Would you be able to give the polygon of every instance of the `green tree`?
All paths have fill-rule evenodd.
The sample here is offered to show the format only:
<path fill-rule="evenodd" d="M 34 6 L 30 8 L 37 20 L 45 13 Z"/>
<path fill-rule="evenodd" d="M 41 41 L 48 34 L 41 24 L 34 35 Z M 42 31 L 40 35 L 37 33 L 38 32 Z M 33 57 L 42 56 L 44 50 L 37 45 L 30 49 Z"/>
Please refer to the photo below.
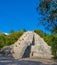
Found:
<path fill-rule="evenodd" d="M 47 34 L 45 33 L 41 30 L 34 30 L 34 32 L 38 34 L 42 37 L 44 38 Z"/>
<path fill-rule="evenodd" d="M 18 32 L 14 32 L 8 35 L 8 44 L 6 45 L 10 45 L 15 43 L 18 39 L 19 37 L 20 39 L 20 36 L 25 32 L 21 31 L 16 31 Z"/>
<path fill-rule="evenodd" d="M 0 48 L 3 48 L 1 47 L 6 46 L 7 43 L 6 39 L 7 41 L 7 36 L 5 34 L 1 34 L 0 37 Z"/>
<path fill-rule="evenodd" d="M 13 32 L 8 35 L 6 35 L 3 33 L 0 34 L 0 49 L 5 46 L 7 46 L 15 43 L 20 37 L 24 32 L 25 31 L 16 31 L 18 32 Z"/>
<path fill-rule="evenodd" d="M 37 10 L 40 14 L 42 17 L 41 23 L 44 25 L 45 25 L 45 27 L 53 32 L 56 32 L 57 34 L 57 0 L 41 0 L 37 8 Z"/>
<path fill-rule="evenodd" d="M 57 57 L 57 36 L 53 34 L 52 34 L 45 36 L 44 39 L 48 44 L 49 45 L 52 47 L 52 55 L 53 53 L 54 57 Z"/>
<path fill-rule="evenodd" d="M 21 30 L 24 32 L 26 32 L 26 29 Z"/>
<path fill-rule="evenodd" d="M 14 33 L 16 31 L 12 30 L 11 29 L 10 33 Z"/>

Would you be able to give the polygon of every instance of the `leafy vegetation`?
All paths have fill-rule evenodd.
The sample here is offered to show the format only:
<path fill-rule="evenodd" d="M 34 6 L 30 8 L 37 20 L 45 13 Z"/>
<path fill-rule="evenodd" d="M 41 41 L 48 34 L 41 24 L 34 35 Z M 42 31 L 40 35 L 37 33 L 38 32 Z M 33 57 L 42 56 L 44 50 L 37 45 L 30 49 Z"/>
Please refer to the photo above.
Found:
<path fill-rule="evenodd" d="M 21 30 L 23 31 L 12 32 L 8 35 L 3 34 L 5 33 L 0 34 L 0 48 L 2 48 L 2 47 L 10 45 L 16 42 L 18 39 L 25 31 Z"/>
<path fill-rule="evenodd" d="M 34 32 L 38 34 L 43 38 L 48 34 L 45 33 L 41 30 L 34 30 Z"/>
<path fill-rule="evenodd" d="M 42 17 L 41 16 L 41 21 L 40 25 L 45 25 L 45 28 L 51 30 L 53 32 L 57 33 L 57 0 L 40 0 L 40 2 L 37 8 L 37 12 L 39 12 Z"/>
<path fill-rule="evenodd" d="M 44 39 L 52 48 L 52 54 L 55 56 L 53 57 L 57 57 L 57 34 L 55 37 L 52 33 L 51 35 L 46 35 L 48 36 L 44 37 Z"/>

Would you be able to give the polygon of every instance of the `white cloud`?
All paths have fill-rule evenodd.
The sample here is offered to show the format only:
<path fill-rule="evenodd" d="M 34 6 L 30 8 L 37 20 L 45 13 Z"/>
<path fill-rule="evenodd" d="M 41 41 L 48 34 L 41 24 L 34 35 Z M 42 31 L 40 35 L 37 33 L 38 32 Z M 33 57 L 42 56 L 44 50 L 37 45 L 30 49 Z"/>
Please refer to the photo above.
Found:
<path fill-rule="evenodd" d="M 4 33 L 6 35 L 10 35 L 8 33 Z"/>

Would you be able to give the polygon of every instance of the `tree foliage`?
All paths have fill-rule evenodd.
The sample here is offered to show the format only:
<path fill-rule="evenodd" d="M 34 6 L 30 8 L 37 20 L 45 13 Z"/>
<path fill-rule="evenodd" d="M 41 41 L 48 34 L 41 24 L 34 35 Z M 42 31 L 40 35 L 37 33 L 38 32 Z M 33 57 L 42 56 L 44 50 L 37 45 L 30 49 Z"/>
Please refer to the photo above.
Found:
<path fill-rule="evenodd" d="M 43 38 L 48 34 L 45 33 L 41 30 L 34 30 L 34 32 L 41 36 Z"/>
<path fill-rule="evenodd" d="M 42 18 L 41 17 L 41 21 L 40 24 L 46 26 L 44 27 L 52 32 L 51 34 L 44 37 L 44 39 L 52 48 L 52 52 L 55 57 L 57 56 L 57 0 L 41 0 L 37 8 L 37 10 L 40 14 Z"/>
<path fill-rule="evenodd" d="M 54 57 L 57 57 L 57 35 L 51 34 L 49 36 L 48 34 L 45 38 L 44 36 L 44 39 L 48 44 L 49 45 L 52 47 L 52 55 L 53 53 Z"/>
<path fill-rule="evenodd" d="M 56 32 L 57 34 L 57 0 L 41 0 L 40 3 L 37 8 L 37 11 L 41 14 L 42 18 L 41 22 L 44 26 L 45 25 L 46 28 L 50 30 L 52 30 L 52 32 Z"/>
<path fill-rule="evenodd" d="M 20 39 L 20 36 L 25 32 L 23 31 L 16 31 L 18 32 L 13 32 L 8 35 L 3 34 L 5 33 L 0 34 L 0 48 L 2 48 L 2 47 L 10 45 L 15 43 L 18 39 L 19 37 Z"/>

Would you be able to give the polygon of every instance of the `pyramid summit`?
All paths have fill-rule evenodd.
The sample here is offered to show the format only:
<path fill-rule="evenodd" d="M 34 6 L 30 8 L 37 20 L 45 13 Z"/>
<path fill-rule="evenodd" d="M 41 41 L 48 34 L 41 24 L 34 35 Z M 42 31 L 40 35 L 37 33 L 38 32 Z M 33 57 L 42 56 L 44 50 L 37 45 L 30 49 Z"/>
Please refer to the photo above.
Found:
<path fill-rule="evenodd" d="M 27 31 L 29 32 L 25 32 L 13 45 L 8 46 L 3 49 L 0 51 L 4 51 L 5 53 L 9 53 L 6 55 L 10 55 L 16 59 L 24 58 L 28 57 L 32 57 L 45 58 L 52 58 L 51 47 L 49 46 L 48 45 L 38 34 L 32 31 Z M 9 51 L 6 51 L 7 49 Z M 6 48 L 6 50 L 4 49 Z"/>

